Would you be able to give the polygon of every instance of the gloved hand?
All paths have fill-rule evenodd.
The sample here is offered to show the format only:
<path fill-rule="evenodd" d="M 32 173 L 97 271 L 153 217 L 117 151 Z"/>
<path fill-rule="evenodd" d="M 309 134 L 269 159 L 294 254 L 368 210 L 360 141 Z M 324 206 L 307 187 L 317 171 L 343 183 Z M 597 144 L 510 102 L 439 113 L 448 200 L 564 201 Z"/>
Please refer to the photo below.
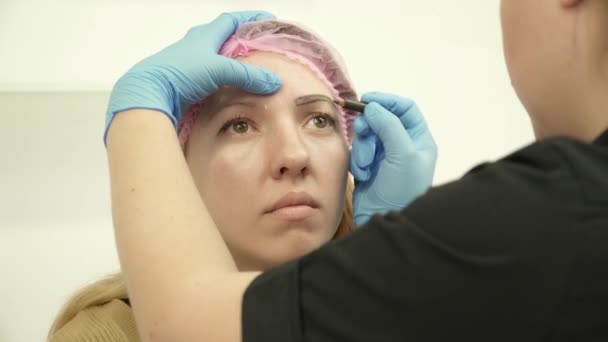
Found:
<path fill-rule="evenodd" d="M 353 195 L 355 225 L 359 227 L 375 214 L 382 214 L 392 210 L 399 210 L 407 206 L 416 198 L 428 190 L 432 183 L 437 155 L 437 147 L 424 119 L 417 106 L 412 100 L 385 93 L 367 93 L 361 98 L 362 102 L 368 103 L 362 116 L 358 117 L 354 124 L 355 135 L 350 156 L 350 170 L 355 179 L 355 187 Z"/>
<path fill-rule="evenodd" d="M 184 38 L 136 64 L 118 80 L 113 89 L 109 102 L 106 118 L 106 129 L 104 135 L 104 141 L 110 124 L 116 113 L 129 109 L 138 108 L 154 109 L 165 113 L 175 125 L 188 106 L 197 102 L 214 92 L 223 85 L 236 86 L 248 92 L 259 94 L 268 94 L 277 91 L 282 84 L 278 75 L 264 69 L 221 56 L 217 54 L 222 45 L 234 32 L 239 25 L 246 22 L 274 18 L 270 13 L 259 11 L 245 11 L 223 14 L 210 23 L 191 28 Z"/>

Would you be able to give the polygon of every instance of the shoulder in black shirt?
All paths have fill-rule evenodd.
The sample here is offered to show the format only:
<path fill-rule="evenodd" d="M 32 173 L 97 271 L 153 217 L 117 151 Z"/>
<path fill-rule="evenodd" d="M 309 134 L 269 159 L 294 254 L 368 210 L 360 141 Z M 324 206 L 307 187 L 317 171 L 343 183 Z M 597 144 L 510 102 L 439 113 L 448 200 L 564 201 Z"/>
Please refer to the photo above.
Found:
<path fill-rule="evenodd" d="M 478 166 L 460 180 L 433 189 L 402 211 L 374 217 L 352 236 L 329 244 L 302 258 L 263 274 L 252 283 L 245 294 L 243 305 L 243 341 L 447 341 L 596 341 L 608 339 L 608 130 L 592 145 L 565 138 L 555 138 L 537 142 L 499 161 Z"/>

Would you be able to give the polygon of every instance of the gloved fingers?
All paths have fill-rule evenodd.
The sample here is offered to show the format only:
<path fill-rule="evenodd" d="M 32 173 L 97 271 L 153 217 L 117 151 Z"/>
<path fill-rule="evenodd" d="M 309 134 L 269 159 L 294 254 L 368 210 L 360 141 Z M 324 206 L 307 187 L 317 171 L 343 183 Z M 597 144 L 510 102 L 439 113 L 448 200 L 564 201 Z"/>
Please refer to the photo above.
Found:
<path fill-rule="evenodd" d="M 371 171 L 368 169 L 364 169 L 359 167 L 351 161 L 350 169 L 350 173 L 352 174 L 356 181 L 365 182 L 370 179 L 371 175 Z"/>
<path fill-rule="evenodd" d="M 282 82 L 279 76 L 275 73 L 266 69 L 232 59 L 221 57 L 221 61 L 226 64 L 216 68 L 214 73 L 210 73 L 209 77 L 212 77 L 215 84 L 219 87 L 226 85 L 238 87 L 247 92 L 258 94 L 268 94 L 276 92 L 281 86 Z"/>
<path fill-rule="evenodd" d="M 375 160 L 375 156 L 379 153 L 378 149 L 381 144 L 378 140 L 377 136 L 373 134 L 368 135 L 370 136 L 363 137 L 359 140 L 360 144 L 357 145 L 360 146 L 361 153 L 358 153 L 358 157 L 356 161 L 358 166 L 362 168 L 367 168 L 371 166 Z"/>
<path fill-rule="evenodd" d="M 354 131 L 355 131 L 357 135 L 362 136 L 366 136 L 370 134 L 371 132 L 368 125 L 363 116 L 358 116 L 355 120 L 353 124 Z"/>
<path fill-rule="evenodd" d="M 380 104 L 388 110 L 398 116 L 400 116 L 408 110 L 411 106 L 415 104 L 413 100 L 396 95 L 388 93 L 380 92 L 367 92 L 361 97 L 361 101 L 367 103 L 372 102 L 376 102 Z"/>
<path fill-rule="evenodd" d="M 374 163 L 376 163 L 376 164 L 383 160 L 385 158 L 385 154 L 384 147 L 381 141 L 379 141 L 376 143 L 376 147 Z"/>
<path fill-rule="evenodd" d="M 361 99 L 365 102 L 375 102 L 379 103 L 394 114 L 399 117 L 401 123 L 407 130 L 410 137 L 420 149 L 436 149 L 435 141 L 423 115 L 419 108 L 413 100 L 395 95 L 378 92 L 371 92 L 365 94 Z"/>
<path fill-rule="evenodd" d="M 431 132 L 421 112 L 416 104 L 414 104 L 400 117 L 400 121 L 407 130 L 410 137 L 418 149 L 423 150 L 434 150 L 435 156 L 436 154 L 437 147 Z"/>
<path fill-rule="evenodd" d="M 364 102 L 376 102 L 380 104 L 395 115 L 399 117 L 403 126 L 407 129 L 417 129 L 417 127 L 422 125 L 426 126 L 424 117 L 415 102 L 411 99 L 387 93 L 377 92 L 369 92 L 362 96 L 361 100 Z"/>
<path fill-rule="evenodd" d="M 237 12 L 223 13 L 211 22 L 206 24 L 196 26 L 191 28 L 186 35 L 186 37 L 205 37 L 211 43 L 216 53 L 223 44 L 235 31 L 238 26 L 247 22 L 276 18 L 273 14 L 265 11 L 241 11 Z"/>
<path fill-rule="evenodd" d="M 373 135 L 366 137 L 362 137 L 357 135 L 353 142 L 350 155 L 350 168 L 351 172 L 355 178 L 360 181 L 366 181 L 371 177 L 370 167 L 374 161 L 376 152 L 376 147 L 377 139 L 375 135 Z"/>
<path fill-rule="evenodd" d="M 368 180 L 371 176 L 371 172 L 367 169 L 358 165 L 354 160 L 355 158 L 351 150 L 350 161 L 350 166 L 349 170 L 355 179 L 355 180 L 364 182 Z"/>
<path fill-rule="evenodd" d="M 354 219 L 356 227 L 358 228 L 365 224 L 370 218 L 370 216 L 368 215 L 355 215 Z"/>
<path fill-rule="evenodd" d="M 371 102 L 366 105 L 364 116 L 371 129 L 378 137 L 384 148 L 387 158 L 391 158 L 397 155 L 408 154 L 415 149 L 411 138 L 406 130 L 402 125 L 398 117 L 376 102 Z"/>

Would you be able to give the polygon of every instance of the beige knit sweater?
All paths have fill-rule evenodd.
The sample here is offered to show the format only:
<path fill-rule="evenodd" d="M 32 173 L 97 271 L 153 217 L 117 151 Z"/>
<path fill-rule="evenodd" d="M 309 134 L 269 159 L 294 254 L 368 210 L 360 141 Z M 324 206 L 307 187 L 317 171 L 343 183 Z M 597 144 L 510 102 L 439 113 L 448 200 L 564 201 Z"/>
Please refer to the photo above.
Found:
<path fill-rule="evenodd" d="M 130 307 L 118 298 L 105 304 L 87 308 L 79 313 L 69 322 L 53 334 L 49 342 L 139 342 L 140 340 L 137 333 L 134 316 Z"/>

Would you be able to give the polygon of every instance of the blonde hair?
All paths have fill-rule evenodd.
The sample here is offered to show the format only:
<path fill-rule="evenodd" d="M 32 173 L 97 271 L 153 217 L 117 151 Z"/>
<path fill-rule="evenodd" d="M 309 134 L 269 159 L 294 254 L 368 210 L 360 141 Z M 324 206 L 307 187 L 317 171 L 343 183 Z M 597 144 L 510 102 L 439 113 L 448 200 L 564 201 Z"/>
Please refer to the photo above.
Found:
<path fill-rule="evenodd" d="M 76 316 L 81 311 L 87 308 L 107 303 L 115 299 L 128 299 L 128 295 L 126 283 L 122 273 L 118 272 L 102 279 L 98 280 L 79 290 L 67 301 L 59 312 L 50 329 L 48 335 L 49 342 L 53 335 Z M 339 239 L 351 233 L 355 228 L 353 217 L 352 193 L 354 188 L 354 184 L 350 176 L 346 187 L 345 204 L 340 223 L 334 235 L 333 240 Z"/>

